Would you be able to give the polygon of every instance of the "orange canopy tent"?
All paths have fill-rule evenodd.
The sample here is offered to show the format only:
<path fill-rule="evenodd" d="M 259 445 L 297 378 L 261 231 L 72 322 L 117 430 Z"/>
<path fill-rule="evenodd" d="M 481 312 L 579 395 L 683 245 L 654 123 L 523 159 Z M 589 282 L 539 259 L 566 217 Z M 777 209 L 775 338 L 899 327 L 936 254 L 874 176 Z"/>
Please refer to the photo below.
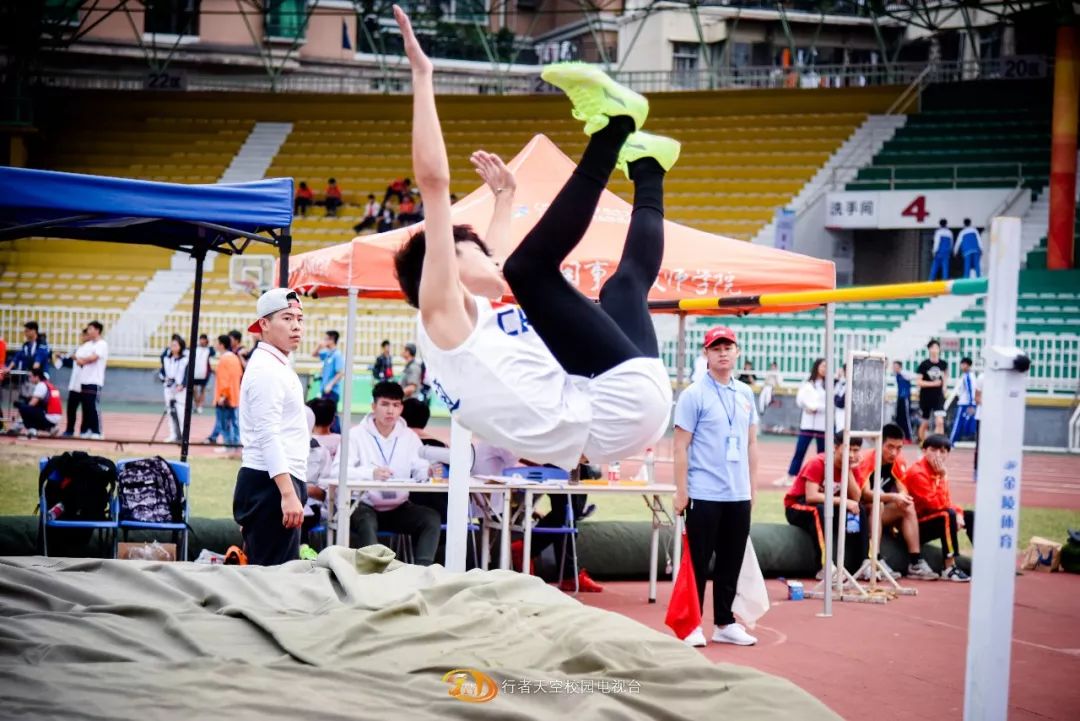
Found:
<path fill-rule="evenodd" d="M 661 271 L 650 295 L 650 301 L 700 297 L 744 296 L 791 291 L 831 289 L 835 287 L 835 265 L 828 261 L 715 235 L 665 220 L 665 251 Z M 358 238 L 344 244 L 292 256 L 288 286 L 316 296 L 343 295 L 353 287 L 361 298 L 402 298 L 394 273 L 393 254 L 422 224 Z M 537 134 L 509 164 L 518 179 L 509 246 L 491 248 L 496 257 L 505 258 L 535 224 L 577 165 L 546 136 Z M 585 237 L 563 265 L 564 274 L 586 295 L 596 299 L 605 279 L 615 271 L 624 243 L 632 206 L 605 189 Z M 494 196 L 485 184 L 455 204 L 452 209 L 453 222 L 474 226 L 483 238 L 493 210 Z"/>

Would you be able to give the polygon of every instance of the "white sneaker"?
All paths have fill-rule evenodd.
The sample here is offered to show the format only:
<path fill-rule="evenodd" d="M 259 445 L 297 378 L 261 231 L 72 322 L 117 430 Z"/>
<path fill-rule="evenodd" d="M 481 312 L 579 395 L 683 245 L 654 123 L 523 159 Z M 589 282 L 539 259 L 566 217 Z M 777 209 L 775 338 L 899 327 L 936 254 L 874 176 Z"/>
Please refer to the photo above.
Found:
<path fill-rule="evenodd" d="M 90 440 L 104 440 L 104 436 L 100 433 L 90 432 L 84 436 L 84 437 Z"/>
<path fill-rule="evenodd" d="M 939 577 L 937 573 L 929 566 L 925 559 L 920 559 L 916 564 L 909 564 L 907 577 L 919 580 L 936 581 Z"/>
<path fill-rule="evenodd" d="M 689 646 L 694 647 L 705 647 L 707 644 L 702 628 L 699 626 L 682 641 Z"/>
<path fill-rule="evenodd" d="M 203 413 L 203 409 L 200 405 L 195 408 L 195 413 L 200 415 Z"/>
<path fill-rule="evenodd" d="M 37 429 L 28 429 L 26 432 L 28 438 L 36 438 L 38 434 L 38 433 Z"/>
<path fill-rule="evenodd" d="M 963 583 L 970 582 L 970 576 L 955 565 L 944 570 L 941 575 L 941 579 Z"/>
<path fill-rule="evenodd" d="M 900 574 L 889 566 L 885 560 L 882 558 L 878 560 L 880 571 L 885 572 L 894 579 L 900 579 Z M 878 580 L 884 580 L 885 576 L 881 573 L 879 573 Z"/>
<path fill-rule="evenodd" d="M 747 633 L 745 628 L 738 622 L 729 624 L 722 629 L 718 626 L 714 626 L 714 631 L 712 637 L 712 642 L 723 643 L 727 643 L 742 646 L 749 646 L 757 643 L 757 639 Z"/>
<path fill-rule="evenodd" d="M 871 574 L 869 565 L 863 565 L 857 573 L 855 577 L 856 580 L 862 582 L 869 582 Z"/>
<path fill-rule="evenodd" d="M 164 443 L 175 443 L 179 440 L 175 435 L 171 434 L 165 439 Z"/>

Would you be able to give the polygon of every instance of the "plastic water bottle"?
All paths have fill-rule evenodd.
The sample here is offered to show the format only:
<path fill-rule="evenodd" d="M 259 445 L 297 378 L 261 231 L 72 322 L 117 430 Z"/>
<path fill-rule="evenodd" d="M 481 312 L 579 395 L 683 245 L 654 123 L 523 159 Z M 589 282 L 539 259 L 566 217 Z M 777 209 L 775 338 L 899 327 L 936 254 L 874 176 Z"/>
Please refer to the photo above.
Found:
<path fill-rule="evenodd" d="M 860 519 L 859 515 L 851 512 L 847 512 L 846 531 L 849 534 L 854 534 L 860 532 Z"/>
<path fill-rule="evenodd" d="M 655 456 L 654 449 L 648 447 L 645 452 L 645 459 L 644 463 L 647 483 L 651 485 L 655 483 Z"/>

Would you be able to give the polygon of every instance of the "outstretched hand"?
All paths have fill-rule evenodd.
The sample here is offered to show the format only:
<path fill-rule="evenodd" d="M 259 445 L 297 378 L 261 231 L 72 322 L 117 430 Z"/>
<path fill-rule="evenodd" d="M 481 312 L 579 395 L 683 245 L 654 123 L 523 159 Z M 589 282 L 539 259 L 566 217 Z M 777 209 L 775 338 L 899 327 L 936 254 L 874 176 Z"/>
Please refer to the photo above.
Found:
<path fill-rule="evenodd" d="M 400 6 L 394 4 L 393 9 L 394 16 L 399 26 L 404 43 L 405 52 L 414 73 L 431 74 L 433 70 L 433 64 L 421 47 L 413 30 L 410 19 Z"/>
<path fill-rule="evenodd" d="M 513 193 L 516 189 L 516 180 L 513 173 L 497 155 L 479 149 L 473 153 L 470 159 L 478 174 L 496 195 L 505 192 Z"/>

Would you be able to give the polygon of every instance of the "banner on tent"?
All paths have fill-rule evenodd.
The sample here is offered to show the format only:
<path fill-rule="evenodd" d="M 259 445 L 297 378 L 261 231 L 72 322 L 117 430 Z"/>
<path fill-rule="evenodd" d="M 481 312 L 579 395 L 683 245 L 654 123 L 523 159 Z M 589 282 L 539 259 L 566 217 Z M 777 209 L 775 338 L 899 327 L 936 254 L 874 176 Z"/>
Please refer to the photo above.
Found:
<path fill-rule="evenodd" d="M 946 219 L 950 227 L 960 227 L 964 218 L 970 218 L 977 227 L 986 227 L 992 213 L 1002 205 L 1011 192 L 1011 188 L 990 189 L 906 190 L 884 191 L 858 191 L 829 193 L 826 202 L 826 227 L 834 229 L 935 229 L 941 219 Z"/>

